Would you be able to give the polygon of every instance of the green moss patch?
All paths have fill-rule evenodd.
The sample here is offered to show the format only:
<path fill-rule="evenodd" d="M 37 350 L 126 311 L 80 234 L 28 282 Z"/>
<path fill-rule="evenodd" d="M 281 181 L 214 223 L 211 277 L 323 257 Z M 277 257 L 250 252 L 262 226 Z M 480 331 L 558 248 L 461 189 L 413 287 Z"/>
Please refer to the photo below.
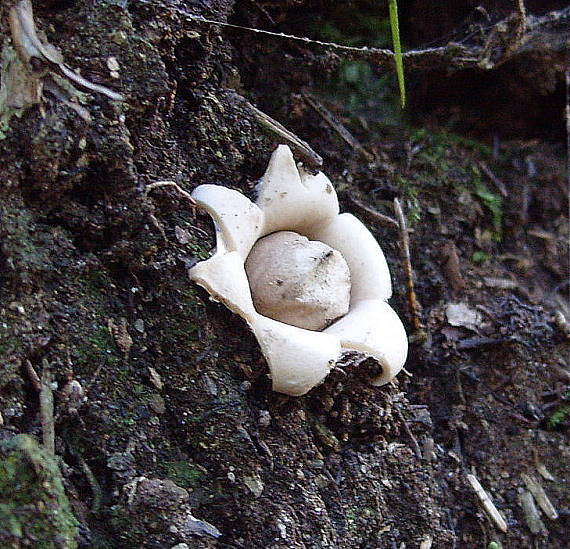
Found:
<path fill-rule="evenodd" d="M 55 458 L 29 435 L 18 435 L 7 441 L 0 444 L 0 547 L 8 549 L 24 547 L 36 547 L 44 549 L 72 549 L 77 547 L 76 541 L 78 522 L 74 516 L 63 486 L 62 478 Z"/>

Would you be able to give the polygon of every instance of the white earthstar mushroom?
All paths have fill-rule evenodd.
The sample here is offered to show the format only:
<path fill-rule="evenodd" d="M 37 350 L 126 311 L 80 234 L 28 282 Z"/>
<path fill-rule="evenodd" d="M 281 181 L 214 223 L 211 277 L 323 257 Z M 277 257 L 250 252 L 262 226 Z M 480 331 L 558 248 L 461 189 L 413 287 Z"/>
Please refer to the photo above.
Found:
<path fill-rule="evenodd" d="M 312 175 L 298 169 L 288 146 L 281 145 L 273 153 L 266 172 L 257 187 L 258 197 L 254 203 L 237 191 L 214 185 L 200 185 L 192 194 L 198 205 L 205 209 L 213 219 L 216 227 L 216 248 L 212 257 L 197 264 L 189 270 L 190 278 L 208 291 L 212 299 L 219 301 L 246 320 L 256 337 L 270 368 L 273 390 L 293 396 L 302 395 L 323 381 L 344 350 L 356 350 L 372 357 L 382 365 L 383 373 L 373 383 L 379 385 L 389 382 L 402 368 L 407 356 L 407 337 L 401 321 L 386 301 L 391 295 L 391 280 L 385 257 L 374 237 L 358 219 L 348 213 L 340 214 L 337 196 L 331 183 L 323 173 Z"/>

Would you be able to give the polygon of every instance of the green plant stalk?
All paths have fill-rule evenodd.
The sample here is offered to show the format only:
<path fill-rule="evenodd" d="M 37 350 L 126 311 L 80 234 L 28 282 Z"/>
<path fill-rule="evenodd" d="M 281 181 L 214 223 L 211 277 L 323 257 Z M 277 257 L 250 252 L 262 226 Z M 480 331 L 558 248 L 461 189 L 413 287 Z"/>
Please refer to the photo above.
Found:
<path fill-rule="evenodd" d="M 404 108 L 406 104 L 406 95 L 404 73 L 403 59 L 400 39 L 399 28 L 398 15 L 397 0 L 388 0 L 389 14 L 394 52 L 397 78 L 399 87 L 401 108 Z"/>

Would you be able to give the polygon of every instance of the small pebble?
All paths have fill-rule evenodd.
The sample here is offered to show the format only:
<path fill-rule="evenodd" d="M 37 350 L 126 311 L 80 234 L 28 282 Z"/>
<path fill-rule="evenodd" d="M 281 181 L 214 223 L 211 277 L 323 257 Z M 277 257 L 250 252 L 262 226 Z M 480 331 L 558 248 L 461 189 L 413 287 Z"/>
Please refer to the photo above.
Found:
<path fill-rule="evenodd" d="M 268 410 L 261 410 L 259 414 L 259 417 L 258 422 L 261 427 L 268 427 L 271 421 L 271 416 Z"/>

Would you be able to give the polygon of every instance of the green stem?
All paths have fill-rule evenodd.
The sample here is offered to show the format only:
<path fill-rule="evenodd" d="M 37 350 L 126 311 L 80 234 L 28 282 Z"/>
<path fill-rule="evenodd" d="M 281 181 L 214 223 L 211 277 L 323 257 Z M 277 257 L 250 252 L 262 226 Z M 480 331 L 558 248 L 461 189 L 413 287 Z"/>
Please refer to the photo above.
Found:
<path fill-rule="evenodd" d="M 404 108 L 406 103 L 406 94 L 405 87 L 404 70 L 402 52 L 400 40 L 399 30 L 398 15 L 397 0 L 388 0 L 390 21 L 393 45 L 395 59 L 396 71 L 399 86 L 401 107 Z"/>

